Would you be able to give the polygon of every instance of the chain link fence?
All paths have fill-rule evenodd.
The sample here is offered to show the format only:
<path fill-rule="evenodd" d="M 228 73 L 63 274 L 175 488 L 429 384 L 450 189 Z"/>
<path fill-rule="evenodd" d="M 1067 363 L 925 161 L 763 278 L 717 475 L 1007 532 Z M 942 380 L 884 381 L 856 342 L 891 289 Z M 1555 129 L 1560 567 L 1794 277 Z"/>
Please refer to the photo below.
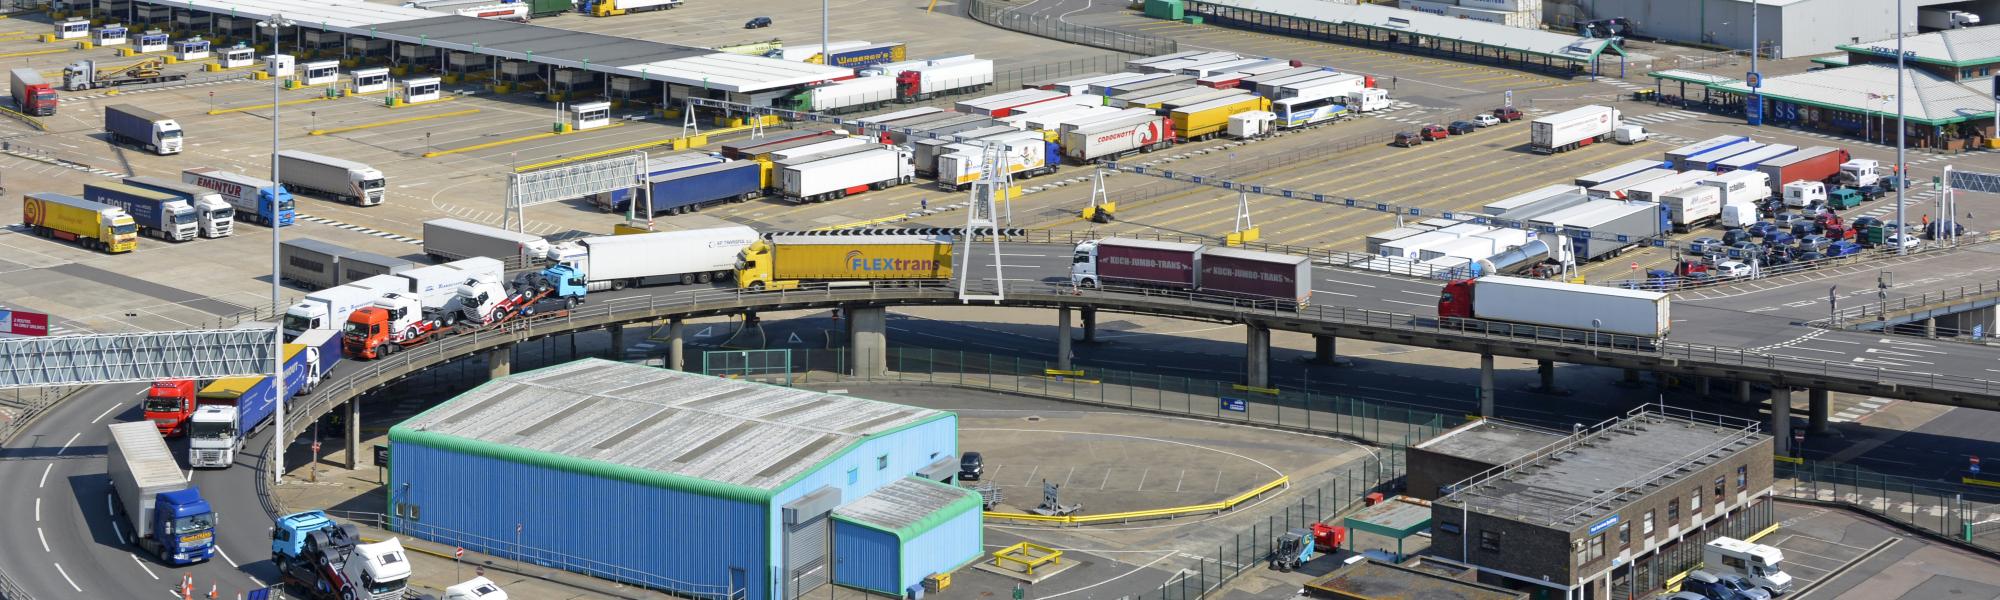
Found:
<path fill-rule="evenodd" d="M 1017 12 L 1014 5 L 993 0 L 968 0 L 964 13 L 972 19 L 990 25 L 1055 40 L 1148 56 L 1170 54 L 1178 51 L 1178 42 L 1169 38 L 1124 32 L 1072 23 L 1058 17 Z"/>

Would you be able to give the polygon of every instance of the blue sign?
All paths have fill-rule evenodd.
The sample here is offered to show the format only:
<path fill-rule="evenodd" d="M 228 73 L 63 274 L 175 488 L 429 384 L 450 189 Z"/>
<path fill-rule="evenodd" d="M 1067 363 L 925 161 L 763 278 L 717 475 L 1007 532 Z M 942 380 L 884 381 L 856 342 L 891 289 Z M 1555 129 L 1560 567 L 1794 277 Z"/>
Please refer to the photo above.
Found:
<path fill-rule="evenodd" d="M 1220 397 L 1220 409 L 1239 413 L 1247 411 L 1247 404 L 1245 400 L 1240 398 Z"/>
<path fill-rule="evenodd" d="M 1764 117 L 1762 97 L 1754 96 L 1745 102 L 1745 119 L 1747 124 L 1754 126 L 1761 125 Z"/>
<path fill-rule="evenodd" d="M 1591 526 L 1588 531 L 1588 535 L 1595 535 L 1607 529 L 1621 520 L 1619 515 L 1615 514 Z"/>
<path fill-rule="evenodd" d="M 1750 88 L 1755 89 L 1761 87 L 1761 73 L 1754 71 L 1747 72 L 1745 81 Z"/>

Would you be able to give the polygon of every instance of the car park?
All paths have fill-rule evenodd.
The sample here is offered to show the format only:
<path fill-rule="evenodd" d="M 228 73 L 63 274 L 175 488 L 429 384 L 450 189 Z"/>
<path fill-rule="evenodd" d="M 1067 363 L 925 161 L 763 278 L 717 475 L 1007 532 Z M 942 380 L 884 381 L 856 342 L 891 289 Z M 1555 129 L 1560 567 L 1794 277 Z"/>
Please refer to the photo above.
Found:
<path fill-rule="evenodd" d="M 1806 251 L 1798 254 L 1796 260 L 1800 262 L 1807 262 L 1821 260 L 1826 258 L 1828 256 L 1818 251 Z"/>
<path fill-rule="evenodd" d="M 1765 243 L 1769 245 L 1789 245 L 1793 243 L 1797 240 L 1797 236 L 1789 232 L 1780 230 L 1766 235 L 1764 239 Z"/>
<path fill-rule="evenodd" d="M 1487 127 L 1500 124 L 1501 120 L 1497 117 L 1491 114 L 1479 114 L 1470 119 L 1477 127 Z"/>
<path fill-rule="evenodd" d="M 1789 229 L 1794 224 L 1803 220 L 1806 220 L 1804 216 L 1798 213 L 1786 212 L 1773 215 L 1771 222 L 1781 229 Z"/>
<path fill-rule="evenodd" d="M 1922 241 L 1913 236 L 1906 236 L 1899 233 L 1885 234 L 1883 245 L 1890 248 L 1919 249 L 1922 245 Z"/>
<path fill-rule="evenodd" d="M 1462 135 L 1469 134 L 1478 127 L 1470 121 L 1454 121 L 1449 124 L 1447 128 L 1450 134 L 1455 135 Z"/>
<path fill-rule="evenodd" d="M 1727 258 L 1738 260 L 1747 260 L 1753 258 L 1761 258 L 1766 253 L 1761 245 L 1752 241 L 1744 241 L 1730 246 L 1726 252 Z"/>
<path fill-rule="evenodd" d="M 1794 223 L 1790 228 L 1790 232 L 1797 236 L 1815 235 L 1820 233 L 1824 230 L 1818 222 L 1809 220 L 1801 220 Z"/>

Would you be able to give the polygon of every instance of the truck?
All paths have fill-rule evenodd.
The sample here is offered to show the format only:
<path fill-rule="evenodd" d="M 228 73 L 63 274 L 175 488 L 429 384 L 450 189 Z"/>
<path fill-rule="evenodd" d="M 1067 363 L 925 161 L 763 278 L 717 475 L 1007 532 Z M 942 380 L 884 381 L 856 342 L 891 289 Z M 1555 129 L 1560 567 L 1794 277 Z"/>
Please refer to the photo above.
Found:
<path fill-rule="evenodd" d="M 85 183 L 83 190 L 84 199 L 120 208 L 132 217 L 141 234 L 164 240 L 178 242 L 194 239 L 198 233 L 199 226 L 196 211 L 183 199 L 177 196 L 117 183 Z"/>
<path fill-rule="evenodd" d="M 115 142 L 133 146 L 162 155 L 169 155 L 181 152 L 183 143 L 181 126 L 173 119 L 126 103 L 104 107 L 104 129 Z"/>
<path fill-rule="evenodd" d="M 1563 152 L 1609 139 L 1613 131 L 1620 124 L 1621 112 L 1606 106 L 1590 105 L 1533 120 L 1530 124 L 1530 149 L 1536 152 L 1548 154 Z"/>
<path fill-rule="evenodd" d="M 346 322 L 347 316 L 357 309 L 368 305 L 384 294 L 395 292 L 408 292 L 408 281 L 395 275 L 379 275 L 359 281 L 318 290 L 307 295 L 304 299 L 288 308 L 283 316 L 282 325 L 286 339 L 293 339 L 311 330 L 321 329 L 334 330 Z"/>
<path fill-rule="evenodd" d="M 555 314 L 562 314 L 582 303 L 589 290 L 582 271 L 567 264 L 556 264 L 537 272 L 524 272 L 517 275 L 510 287 L 489 275 L 481 275 L 460 285 L 457 290 L 458 319 L 462 327 L 474 328 L 491 326 L 521 317 L 531 317 L 545 310 Z"/>
<path fill-rule="evenodd" d="M 1692 154 L 1670 158 L 1679 170 L 1703 170 L 1714 171 L 1717 164 L 1740 155 L 1757 152 L 1768 145 L 1744 138 L 1740 141 L 1715 147 Z"/>
<path fill-rule="evenodd" d="M 1660 195 L 1659 203 L 1668 208 L 1674 232 L 1687 232 L 1697 227 L 1720 218 L 1723 202 L 1721 189 L 1714 186 L 1697 184 Z"/>
<path fill-rule="evenodd" d="M 467 581 L 447 587 L 439 600 L 508 600 L 509 595 L 496 584 L 487 578 L 480 576 Z"/>
<path fill-rule="evenodd" d="M 1715 173 L 1707 171 L 1685 171 L 1644 182 L 1623 190 L 1624 199 L 1643 202 L 1659 202 L 1659 195 L 1693 185 L 1715 176 Z"/>
<path fill-rule="evenodd" d="M 233 233 L 234 207 L 222 199 L 221 195 L 213 190 L 163 178 L 148 176 L 125 177 L 120 183 L 130 186 L 173 195 L 188 203 L 195 210 L 201 236 L 207 238 L 225 237 Z"/>
<path fill-rule="evenodd" d="M 1446 326 L 1549 337 L 1559 336 L 1576 341 L 1593 341 L 1592 336 L 1612 335 L 1633 336 L 1653 342 L 1666 338 L 1670 332 L 1670 297 L 1665 293 L 1493 275 L 1457 280 L 1445 284 L 1438 302 L 1438 317 Z M 1530 329 L 1516 330 L 1503 324 L 1529 325 Z M 1542 327 L 1569 331 L 1550 332 Z"/>
<path fill-rule="evenodd" d="M 1709 168 L 1719 173 L 1726 173 L 1741 170 L 1754 170 L 1756 166 L 1766 161 L 1780 157 L 1797 151 L 1798 147 L 1786 144 L 1768 144 L 1754 150 L 1743 152 L 1715 162 Z"/>
<path fill-rule="evenodd" d="M 1917 25 L 1922 31 L 1932 31 L 1956 29 L 1977 26 L 1982 22 L 1979 14 L 1957 10 L 1952 10 L 1928 7 L 1922 7 L 1917 9 L 1918 20 Z"/>
<path fill-rule="evenodd" d="M 774 169 L 773 177 L 776 181 L 776 190 L 783 199 L 795 203 L 806 203 L 837 199 L 871 190 L 879 190 L 911 182 L 915 176 L 911 150 L 906 147 L 885 145 L 865 151 L 793 165 L 787 165 Z"/>
<path fill-rule="evenodd" d="M 896 77 L 898 101 L 905 103 L 917 102 L 940 96 L 984 89 L 993 82 L 993 64 L 991 60 L 966 55 L 940 59 L 888 63 L 871 67 Z"/>
<path fill-rule="evenodd" d="M 510 267 L 519 268 L 530 257 L 547 256 L 550 245 L 544 238 L 449 218 L 426 220 L 423 224 L 423 252 L 432 259 L 441 262 L 481 256 L 499 259 Z"/>
<path fill-rule="evenodd" d="M 1721 202 L 1725 205 L 1736 203 L 1762 204 L 1770 195 L 1770 189 L 1768 185 L 1768 176 L 1761 172 L 1753 169 L 1738 169 L 1699 180 L 1699 184 L 1717 187 L 1721 192 Z"/>
<path fill-rule="evenodd" d="M 142 59 L 117 67 L 99 67 L 95 60 L 86 59 L 72 64 L 63 69 L 63 89 L 70 91 L 79 91 L 124 85 L 180 81 L 187 77 L 186 73 L 164 73 L 165 58 L 156 56 Z"/>
<path fill-rule="evenodd" d="M 712 153 L 696 152 L 682 153 L 647 160 L 648 180 L 675 172 L 720 163 L 728 159 Z M 595 194 L 586 197 L 592 204 L 607 212 L 626 211 L 631 208 L 630 201 L 640 195 L 639 188 L 621 188 Z"/>
<path fill-rule="evenodd" d="M 1748 142 L 1749 137 L 1737 135 L 1722 135 L 1674 149 L 1665 153 L 1664 158 L 1669 167 L 1678 170 L 1686 170 L 1695 166 L 1688 164 L 1689 159 L 1709 153 L 1736 144 Z"/>
<path fill-rule="evenodd" d="M 1085 164 L 1114 159 L 1140 152 L 1149 152 L 1170 147 L 1179 136 L 1172 118 L 1148 114 L 1120 114 L 1101 119 L 1077 123 L 1064 123 L 1060 135 L 1060 147 L 1065 158 L 1075 164 Z M 1226 128 L 1228 115 L 1221 115 L 1222 123 Z"/>
<path fill-rule="evenodd" d="M 865 44 L 859 47 L 843 49 L 835 49 L 830 53 L 820 53 L 806 61 L 831 66 L 854 69 L 863 69 L 880 64 L 905 61 L 907 52 L 906 44 L 899 42 Z"/>
<path fill-rule="evenodd" d="M 874 109 L 893 101 L 897 100 L 897 82 L 893 77 L 875 76 L 850 79 L 802 90 L 791 98 L 791 108 L 801 111 L 840 114 Z"/>
<path fill-rule="evenodd" d="M 114 254 L 128 252 L 137 247 L 137 225 L 135 220 L 122 209 L 111 205 L 60 194 L 36 192 L 24 195 L 22 224 L 38 236 L 74 242 L 85 248 Z"/>
<path fill-rule="evenodd" d="M 266 226 L 291 226 L 295 219 L 295 209 L 292 196 L 283 187 L 268 180 L 208 167 L 185 169 L 182 173 L 182 182 L 216 191 L 222 199 L 236 209 L 236 215 L 247 221 Z"/>
<path fill-rule="evenodd" d="M 1219 134 L 1226 128 L 1229 116 L 1243 112 L 1272 110 L 1270 99 L 1257 96 L 1240 96 L 1220 99 L 1174 109 L 1168 113 L 1175 138 L 1182 140 L 1204 140 Z"/>
<path fill-rule="evenodd" d="M 292 189 L 317 193 L 344 202 L 361 206 L 373 206 L 382 204 L 386 193 L 386 183 L 382 172 L 365 164 L 297 150 L 285 150 L 278 153 L 281 183 Z"/>
<path fill-rule="evenodd" d="M 691 284 L 725 280 L 734 274 L 735 262 L 742 251 L 759 240 L 758 231 L 742 225 L 712 228 L 584 238 L 556 245 L 551 252 L 550 260 L 570 266 L 583 275 L 589 290 L 598 291 L 671 283 Z"/>
<path fill-rule="evenodd" d="M 1005 171 L 1013 178 L 1028 178 L 1053 173 L 1061 160 L 1060 148 L 1057 144 L 1049 143 L 1038 134 L 1027 132 L 1018 132 L 984 139 L 985 143 L 1004 144 Z M 963 151 L 946 154 L 938 158 L 936 178 L 939 188 L 948 191 L 963 190 L 983 177 L 983 147 L 977 144 L 959 146 Z"/>
<path fill-rule="evenodd" d="M 1645 170 L 1589 187 L 1586 192 L 1592 199 L 1624 199 L 1627 189 L 1646 183 L 1677 174 L 1674 170 L 1665 168 L 1655 168 Z"/>
<path fill-rule="evenodd" d="M 1764 590 L 1773 597 L 1793 591 L 1793 577 L 1783 571 L 1781 564 L 1784 560 L 1783 551 L 1773 546 L 1752 543 L 1729 537 L 1718 537 L 1703 545 L 1703 569 L 1711 573 L 1738 575 Z"/>
<path fill-rule="evenodd" d="M 1768 175 L 1773 195 L 1781 195 L 1786 184 L 1796 181 L 1807 181 L 1824 183 L 1832 180 L 1840 171 L 1840 166 L 1852 158 L 1847 150 L 1828 146 L 1815 146 L 1762 162 L 1755 169 Z"/>
<path fill-rule="evenodd" d="M 692 168 L 649 178 L 650 203 L 653 214 L 677 215 L 724 203 L 744 201 L 762 196 L 763 166 L 757 161 L 731 161 Z"/>
<path fill-rule="evenodd" d="M 146 420 L 153 423 L 160 434 L 166 437 L 177 437 L 185 434 L 188 420 L 194 412 L 196 404 L 196 381 L 187 379 L 154 380 L 148 388 L 142 411 Z"/>
<path fill-rule="evenodd" d="M 311 600 L 394 600 L 404 596 L 412 572 L 409 560 L 399 540 L 393 537 L 377 543 L 364 543 L 355 525 L 335 523 L 325 512 L 315 510 L 284 515 L 273 519 L 271 556 L 284 584 L 301 588 Z"/>
<path fill-rule="evenodd" d="M 118 508 L 131 531 L 134 544 L 163 562 L 178 566 L 207 561 L 215 551 L 215 526 L 218 516 L 176 462 L 164 439 L 152 423 L 136 421 L 108 424 L 109 437 L 105 454 L 105 467 Z"/>
<path fill-rule="evenodd" d="M 35 68 L 17 68 L 10 71 L 12 103 L 15 111 L 28 116 L 54 116 L 59 100 L 57 94 Z"/>
<path fill-rule="evenodd" d="M 1661 168 L 1661 161 L 1653 160 L 1636 160 L 1579 177 L 1574 180 L 1575 185 L 1584 188 L 1589 188 L 1648 170 Z"/>
<path fill-rule="evenodd" d="M 962 113 L 982 115 L 997 118 L 1009 116 L 1014 109 L 1067 97 L 1068 94 L 1048 90 L 1032 89 L 1024 89 L 962 101 L 955 104 L 954 109 Z"/>
<path fill-rule="evenodd" d="M 865 282 L 879 280 L 947 280 L 953 273 L 953 241 L 950 235 L 883 235 L 819 236 L 779 233 L 753 243 L 743 250 L 736 265 L 735 279 L 739 288 L 759 291 L 794 289 L 807 282 Z"/>
<path fill-rule="evenodd" d="M 1312 266 L 1308 257 L 1188 243 L 1112 238 L 1079 242 L 1074 248 L 1071 281 L 1077 288 L 1100 289 L 1107 285 L 1120 285 L 1170 289 L 1226 298 L 1231 301 L 1242 299 L 1271 303 L 1275 307 L 1294 310 L 1308 306 L 1311 296 Z"/>
<path fill-rule="evenodd" d="M 283 370 L 286 376 L 280 381 L 268 375 L 220 378 L 210 383 L 198 393 L 196 410 L 189 422 L 189 467 L 194 468 L 227 468 L 231 466 L 243 439 L 272 416 L 279 402 L 288 402 L 305 383 L 310 361 L 318 351 L 307 352 L 303 345 L 285 344 Z"/>

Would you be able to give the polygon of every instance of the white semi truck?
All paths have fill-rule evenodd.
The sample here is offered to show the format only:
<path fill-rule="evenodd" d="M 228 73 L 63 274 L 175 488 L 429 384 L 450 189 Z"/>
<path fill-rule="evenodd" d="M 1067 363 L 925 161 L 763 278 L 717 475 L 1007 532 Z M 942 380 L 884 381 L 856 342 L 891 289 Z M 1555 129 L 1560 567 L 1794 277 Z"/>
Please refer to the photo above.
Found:
<path fill-rule="evenodd" d="M 359 206 L 374 206 L 383 203 L 386 191 L 385 177 L 382 172 L 366 164 L 295 150 L 279 151 L 281 183 L 294 190 L 310 191 Z"/>
<path fill-rule="evenodd" d="M 743 250 L 759 240 L 759 234 L 751 228 L 740 225 L 714 228 L 584 238 L 556 246 L 549 255 L 552 261 L 570 265 L 585 275 L 589 291 L 597 291 L 666 283 L 707 283 L 732 277 L 736 261 Z"/>

